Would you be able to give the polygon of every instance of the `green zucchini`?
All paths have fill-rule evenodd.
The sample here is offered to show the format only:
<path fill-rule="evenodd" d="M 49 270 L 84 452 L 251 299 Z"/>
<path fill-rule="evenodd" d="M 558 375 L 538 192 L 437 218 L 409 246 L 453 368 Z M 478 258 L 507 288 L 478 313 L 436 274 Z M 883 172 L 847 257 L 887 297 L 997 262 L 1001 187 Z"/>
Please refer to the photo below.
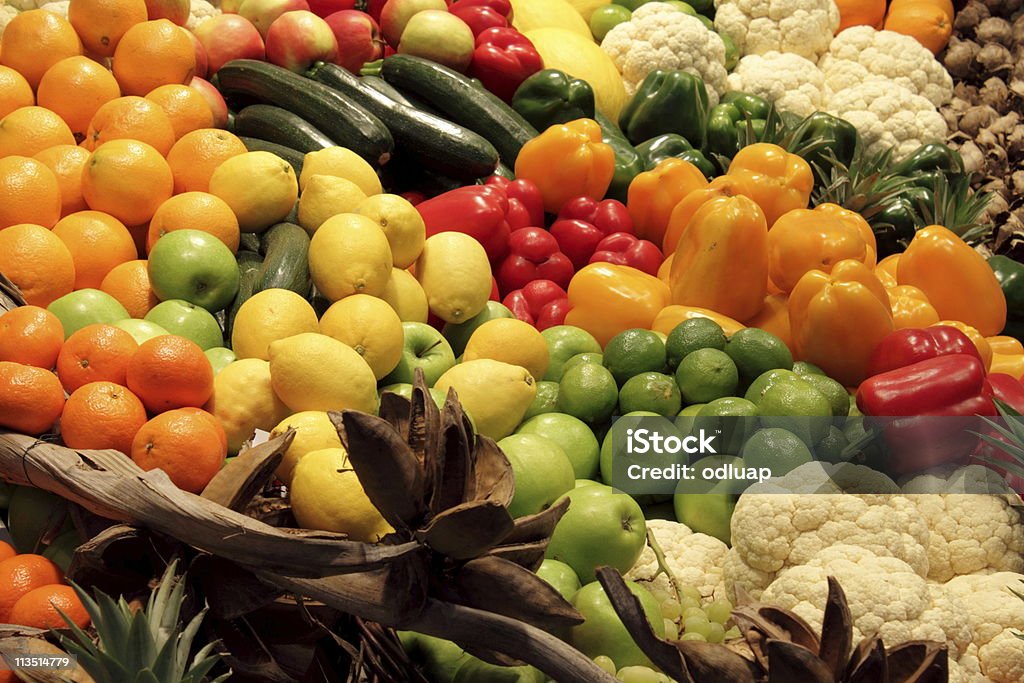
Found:
<path fill-rule="evenodd" d="M 412 160 L 425 168 L 450 177 L 468 180 L 491 174 L 498 164 L 498 153 L 490 142 L 467 128 L 395 101 L 377 90 L 365 86 L 354 74 L 335 64 L 318 62 L 306 73 L 309 77 L 334 89 L 365 108 L 384 122 L 391 132 L 402 154 L 408 154 Z"/>
<path fill-rule="evenodd" d="M 424 99 L 428 105 L 435 107 L 447 118 L 479 134 L 491 142 L 497 150 L 501 161 L 510 167 L 514 167 L 516 157 L 524 144 L 539 134 L 520 114 L 495 95 L 473 84 L 470 78 L 434 62 L 407 54 L 395 54 L 384 59 L 381 74 L 386 81 L 403 91 L 408 91 Z"/>
<path fill-rule="evenodd" d="M 323 132 L 329 139 L 337 141 L 361 156 L 372 164 L 383 165 L 390 158 L 394 144 L 389 130 L 379 119 L 351 100 L 335 90 L 298 74 L 266 62 L 238 58 L 223 65 L 216 75 L 217 86 L 223 94 L 239 96 L 282 107 L 298 115 Z"/>
<path fill-rule="evenodd" d="M 396 88 L 388 83 L 381 77 L 373 75 L 368 75 L 358 79 L 364 86 L 380 92 L 396 102 L 411 107 L 417 107 L 414 103 L 400 91 Z"/>
<path fill-rule="evenodd" d="M 246 107 L 236 114 L 232 131 L 236 135 L 257 138 L 289 147 L 303 154 L 338 145 L 330 139 L 314 126 L 303 118 L 283 108 L 271 105 L 255 104 Z"/>
<path fill-rule="evenodd" d="M 260 236 L 255 233 L 244 232 L 240 234 L 239 251 L 245 251 L 260 252 Z"/>
<path fill-rule="evenodd" d="M 225 312 L 224 331 L 224 339 L 230 341 L 234 321 L 240 307 L 256 292 L 255 288 L 260 269 L 264 258 L 257 252 L 245 250 L 239 250 L 235 256 L 240 270 L 239 288 L 235 298 L 232 303 Z"/>
<path fill-rule="evenodd" d="M 248 151 L 267 151 L 275 154 L 283 159 L 293 167 L 296 177 L 300 175 L 302 170 L 304 158 L 304 154 L 294 149 L 275 143 L 261 139 L 244 136 L 238 136 L 246 147 Z"/>
<path fill-rule="evenodd" d="M 305 297 L 309 297 L 311 284 L 308 263 L 308 256 L 310 237 L 302 227 L 292 223 L 277 223 L 261 235 L 260 252 L 265 256 L 257 278 L 255 292 L 273 288 L 287 289 Z"/>

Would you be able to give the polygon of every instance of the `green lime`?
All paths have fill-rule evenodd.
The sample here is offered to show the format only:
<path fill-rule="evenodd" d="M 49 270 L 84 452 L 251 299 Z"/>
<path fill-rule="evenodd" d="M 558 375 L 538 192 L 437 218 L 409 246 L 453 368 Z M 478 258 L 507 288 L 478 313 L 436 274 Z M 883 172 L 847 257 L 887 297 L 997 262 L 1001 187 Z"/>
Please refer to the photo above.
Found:
<path fill-rule="evenodd" d="M 793 363 L 792 370 L 796 374 L 801 376 L 810 375 L 826 375 L 826 373 L 818 366 L 805 361 L 797 361 Z"/>
<path fill-rule="evenodd" d="M 769 370 L 780 368 L 790 369 L 794 363 L 790 351 L 784 342 L 775 335 L 757 328 L 745 328 L 738 331 L 729 338 L 724 350 L 735 362 L 742 380 L 751 381 Z"/>
<path fill-rule="evenodd" d="M 549 365 L 543 379 L 557 382 L 561 377 L 566 362 L 573 356 L 583 353 L 601 353 L 601 346 L 593 336 L 587 331 L 577 327 L 568 325 L 558 325 L 544 329 L 540 334 L 547 345 L 549 354 Z"/>
<path fill-rule="evenodd" d="M 557 399 L 559 386 L 557 382 L 549 381 L 538 381 L 535 398 L 528 407 L 523 419 L 524 421 L 538 415 L 557 412 Z"/>
<path fill-rule="evenodd" d="M 677 325 L 668 335 L 666 343 L 667 360 L 669 367 L 675 367 L 689 354 L 699 349 L 710 348 L 721 350 L 725 348 L 727 340 L 722 328 L 714 321 L 708 318 L 699 317 L 686 320 Z"/>
<path fill-rule="evenodd" d="M 588 423 L 599 423 L 608 419 L 613 413 L 618 401 L 618 387 L 610 371 L 603 366 L 592 363 L 583 363 L 574 366 L 565 371 L 559 384 L 559 390 L 556 404 L 559 412 L 563 412 L 578 418 Z"/>
<path fill-rule="evenodd" d="M 801 378 L 792 371 L 783 369 L 776 369 L 767 371 L 756 378 L 749 386 L 745 394 L 745 398 L 755 404 L 759 404 L 762 396 L 766 390 L 777 383 L 784 381 L 799 381 Z"/>
<path fill-rule="evenodd" d="M 700 403 L 695 403 L 682 408 L 677 415 L 675 422 L 677 429 L 684 434 L 689 434 L 692 430 L 695 421 L 695 417 L 706 404 Z"/>
<path fill-rule="evenodd" d="M 805 381 L 785 381 L 776 383 L 765 390 L 758 405 L 762 424 L 768 427 L 779 427 L 789 430 L 801 438 L 808 446 L 812 446 L 827 434 L 831 425 L 831 419 L 821 419 L 832 417 L 832 406 L 826 396 Z"/>
<path fill-rule="evenodd" d="M 804 441 L 794 433 L 781 428 L 767 428 L 759 430 L 748 439 L 741 452 L 745 466 L 751 468 L 767 468 L 773 477 L 782 476 L 799 466 L 813 460 L 811 453 Z"/>
<path fill-rule="evenodd" d="M 599 467 L 600 473 L 600 480 L 605 484 L 610 486 L 612 481 L 614 452 L 613 447 L 613 436 L 616 430 L 608 429 L 605 434 L 599 437 L 601 442 Z M 646 411 L 635 411 L 623 415 L 620 417 L 660 417 L 657 413 Z M 621 438 L 621 429 L 619 435 Z M 665 433 L 669 433 L 667 429 Z"/>
<path fill-rule="evenodd" d="M 679 364 L 675 373 L 675 379 L 686 404 L 703 403 L 716 399 L 735 395 L 739 381 L 738 369 L 732 359 L 723 351 L 712 348 L 702 348 L 687 354 Z"/>
<path fill-rule="evenodd" d="M 559 382 L 563 374 L 571 368 L 577 365 L 591 363 L 603 366 L 603 354 L 598 352 L 585 352 L 575 354 L 568 359 L 563 365 L 559 378 Z"/>
<path fill-rule="evenodd" d="M 735 397 L 726 397 L 710 401 L 699 410 L 694 418 L 692 433 L 702 428 L 707 432 L 720 432 L 720 437 L 715 440 L 716 449 L 719 454 L 736 454 L 757 425 L 758 407 L 746 399 Z"/>
<path fill-rule="evenodd" d="M 596 8 L 591 15 L 589 21 L 589 26 L 595 41 L 600 43 L 611 29 L 617 25 L 630 20 L 631 15 L 631 11 L 626 7 L 616 4 L 610 4 Z"/>
<path fill-rule="evenodd" d="M 658 372 L 645 372 L 630 378 L 622 387 L 619 393 L 619 406 L 620 412 L 625 413 L 637 411 L 651 411 L 667 417 L 674 416 L 680 410 L 681 404 L 680 391 L 672 377 Z"/>
<path fill-rule="evenodd" d="M 666 364 L 666 345 L 657 334 L 649 330 L 634 328 L 625 330 L 614 337 L 608 342 L 604 350 L 604 365 L 611 373 L 620 387 L 630 378 L 644 372 L 663 372 Z"/>
<path fill-rule="evenodd" d="M 806 382 L 823 394 L 828 399 L 832 409 L 832 416 L 837 417 L 845 417 L 849 415 L 851 402 L 849 394 L 844 386 L 837 381 L 824 375 L 810 374 L 801 377 L 802 381 Z"/>
<path fill-rule="evenodd" d="M 519 434 L 535 434 L 546 437 L 560 446 L 572 463 L 576 479 L 591 479 L 597 475 L 599 464 L 599 443 L 591 428 L 580 420 L 570 415 L 554 412 L 550 412 L 525 420 L 515 432 Z"/>
<path fill-rule="evenodd" d="M 825 437 L 818 442 L 814 447 L 814 451 L 815 459 L 825 462 L 834 463 L 839 463 L 847 461 L 847 457 L 844 452 L 849 443 L 844 431 L 833 425 L 829 430 Z"/>

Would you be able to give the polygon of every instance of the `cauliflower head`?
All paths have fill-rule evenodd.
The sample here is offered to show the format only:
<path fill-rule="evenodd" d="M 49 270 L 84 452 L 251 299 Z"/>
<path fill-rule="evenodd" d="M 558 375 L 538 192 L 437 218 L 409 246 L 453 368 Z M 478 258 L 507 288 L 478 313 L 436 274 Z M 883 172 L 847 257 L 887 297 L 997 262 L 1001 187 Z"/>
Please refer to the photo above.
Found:
<path fill-rule="evenodd" d="M 1024 641 L 1016 636 L 1024 622 L 1024 600 L 1020 600 L 1010 592 L 1011 588 L 1018 591 L 1024 589 L 1024 574 L 1009 572 L 998 572 L 986 575 L 980 574 L 957 577 L 945 584 L 946 591 L 953 597 L 960 600 L 968 616 L 972 631 L 972 638 L 964 659 L 975 658 L 982 674 L 989 680 L 999 683 L 1016 683 L 1024 679 Z"/>
<path fill-rule="evenodd" d="M 6 5 L 12 7 L 18 11 L 27 11 L 35 9 L 40 9 L 51 0 L 6 0 Z"/>
<path fill-rule="evenodd" d="M 947 103 L 953 98 L 953 79 L 938 60 L 914 38 L 891 31 L 879 31 L 870 26 L 855 26 L 841 32 L 832 42 L 827 53 L 821 59 L 818 64 L 824 74 L 826 85 L 834 94 L 868 80 L 879 80 L 897 83 L 913 93 L 925 97 L 937 108 Z"/>
<path fill-rule="evenodd" d="M 5 28 L 10 22 L 19 12 L 15 7 L 8 5 L 0 5 L 0 37 L 2 37 Z"/>
<path fill-rule="evenodd" d="M 191 0 L 190 15 L 185 26 L 191 31 L 205 21 L 217 15 L 221 14 L 221 10 L 206 0 Z"/>
<path fill-rule="evenodd" d="M 645 77 L 655 69 L 682 70 L 702 78 L 707 89 L 710 107 L 716 105 L 727 88 L 727 72 L 725 66 L 725 46 L 719 35 L 707 29 L 700 20 L 663 3 L 650 3 L 637 8 L 630 20 L 614 27 L 605 37 L 600 47 L 611 59 L 622 75 L 628 96 L 632 96 Z"/>
<path fill-rule="evenodd" d="M 701 533 L 695 533 L 685 525 L 674 521 L 652 519 L 647 522 L 647 528 L 654 536 L 665 555 L 666 562 L 679 584 L 696 588 L 705 599 L 727 598 L 723 577 L 723 563 L 729 549 L 721 540 Z M 638 582 L 652 592 L 660 603 L 675 597 L 666 575 L 658 574 L 658 564 L 653 550 L 647 545 L 634 567 L 625 575 L 627 579 Z"/>
<path fill-rule="evenodd" d="M 715 0 L 716 12 L 714 21 L 717 32 L 732 39 L 742 55 L 767 53 L 773 51 L 796 54 L 814 61 L 827 51 L 841 19 L 836 3 L 832 0 Z"/>
<path fill-rule="evenodd" d="M 762 55 L 753 54 L 742 57 L 728 79 L 729 89 L 758 95 L 773 102 L 780 111 L 788 111 L 801 116 L 807 116 L 824 107 L 825 93 L 825 82 L 824 75 L 814 62 L 795 54 L 772 51 Z"/>

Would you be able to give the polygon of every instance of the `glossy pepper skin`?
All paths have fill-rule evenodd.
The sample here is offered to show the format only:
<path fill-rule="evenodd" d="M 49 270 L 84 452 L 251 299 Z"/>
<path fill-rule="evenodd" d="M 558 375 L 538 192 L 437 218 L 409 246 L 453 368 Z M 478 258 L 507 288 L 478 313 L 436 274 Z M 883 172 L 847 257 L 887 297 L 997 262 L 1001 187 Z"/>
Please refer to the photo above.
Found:
<path fill-rule="evenodd" d="M 678 134 L 669 133 L 654 137 L 636 146 L 636 151 L 644 162 L 645 170 L 651 170 L 667 158 L 677 158 L 687 161 L 697 167 L 708 179 L 716 173 L 715 167 L 700 150 L 695 149 L 687 140 Z"/>
<path fill-rule="evenodd" d="M 513 314 L 516 318 L 535 326 L 539 330 L 563 324 L 566 316 L 571 307 L 566 291 L 558 284 L 550 280 L 538 279 L 527 284 L 523 287 L 509 293 L 502 302 Z"/>
<path fill-rule="evenodd" d="M 975 328 L 960 321 L 944 320 L 940 320 L 936 325 L 941 326 L 953 327 L 967 336 L 976 349 L 979 356 L 986 370 L 990 368 L 993 358 L 993 353 L 986 338 Z"/>
<path fill-rule="evenodd" d="M 858 132 L 852 124 L 840 118 L 824 112 L 815 112 L 802 120 L 792 134 L 793 143 L 790 149 L 799 149 L 803 147 L 807 149 L 801 156 L 810 164 L 816 180 L 820 184 L 824 185 L 828 183 L 833 169 L 837 163 L 846 168 L 852 163 L 859 140 Z"/>
<path fill-rule="evenodd" d="M 645 170 L 644 160 L 615 123 L 599 112 L 595 112 L 594 117 L 602 129 L 602 141 L 611 146 L 615 155 L 615 166 L 612 180 L 607 191 L 607 197 L 623 202 L 627 201 L 629 187 L 635 177 Z"/>
<path fill-rule="evenodd" d="M 869 376 L 877 375 L 921 361 L 944 355 L 965 354 L 982 360 L 976 348 L 966 334 L 955 328 L 946 326 L 934 326 L 926 328 L 909 328 L 895 331 L 884 338 L 875 348 L 871 354 L 867 369 Z"/>
<path fill-rule="evenodd" d="M 468 72 L 470 76 L 479 79 L 487 89 L 506 102 L 511 102 L 516 90 L 527 77 L 543 69 L 543 61 L 539 53 L 527 37 L 514 28 L 508 27 L 493 27 L 485 30 L 476 36 L 476 45 Z"/>
<path fill-rule="evenodd" d="M 1010 320 L 1024 320 L 1024 264 L 1002 255 L 997 255 L 989 258 L 987 262 L 999 283 L 1007 303 L 1007 315 Z"/>
<path fill-rule="evenodd" d="M 690 191 L 672 207 L 662 241 L 662 251 L 667 255 L 674 253 L 679 238 L 687 228 L 695 212 L 706 202 L 716 198 L 743 195 L 743 189 L 738 181 L 728 176 L 719 176 L 703 187 Z"/>
<path fill-rule="evenodd" d="M 620 113 L 619 126 L 630 141 L 635 144 L 665 133 L 678 133 L 698 149 L 704 147 L 709 107 L 707 92 L 702 79 L 685 71 L 654 69 L 641 83 L 633 96 Z"/>
<path fill-rule="evenodd" d="M 713 320 L 722 328 L 724 333 L 729 336 L 746 327 L 744 324 L 710 309 L 672 304 L 664 308 L 656 317 L 651 327 L 652 330 L 668 335 L 678 324 L 693 318 L 707 318 Z"/>
<path fill-rule="evenodd" d="M 506 295 L 513 290 L 520 289 L 531 281 L 540 279 L 553 281 L 563 288 L 567 286 L 574 272 L 571 261 L 560 251 L 557 240 L 547 231 L 542 228 L 528 227 L 512 231 L 509 240 L 509 253 L 499 265 L 496 276 L 500 292 Z"/>
<path fill-rule="evenodd" d="M 962 157 L 957 151 L 942 143 L 925 143 L 904 159 L 890 168 L 893 175 L 913 177 L 924 172 L 933 171 L 939 171 L 955 173 L 962 173 L 964 169 Z"/>
<path fill-rule="evenodd" d="M 595 263 L 586 266 L 574 275 L 567 292 L 572 308 L 565 319 L 565 324 L 577 326 L 590 332 L 602 346 L 618 333 L 631 328 L 649 329 L 658 314 L 669 304 L 670 294 L 668 286 L 655 277 L 631 267 L 605 263 Z"/>
<path fill-rule="evenodd" d="M 658 244 L 662 243 L 672 212 L 676 205 L 692 191 L 706 188 L 709 184 L 702 172 L 691 163 L 675 158 L 667 158 L 652 170 L 641 173 L 635 177 L 629 188 L 627 206 L 637 235 L 642 239 L 646 239 Z"/>
<path fill-rule="evenodd" d="M 538 130 L 542 131 L 553 125 L 584 118 L 593 118 L 595 114 L 595 103 L 593 89 L 586 81 L 574 78 L 562 71 L 554 69 L 543 69 L 526 78 L 518 88 L 511 101 L 512 108 Z"/>
<path fill-rule="evenodd" d="M 602 141 L 601 127 L 592 119 L 578 119 L 567 123 L 552 126 L 524 145 L 515 163 L 515 176 L 534 182 L 540 190 L 546 212 L 556 214 L 567 201 L 578 196 L 585 196 L 597 199 L 604 198 L 615 170 L 615 155 L 613 149 Z"/>
<path fill-rule="evenodd" d="M 926 295 L 918 288 L 907 285 L 899 286 L 894 281 L 892 286 L 886 286 L 892 310 L 894 327 L 898 330 L 909 328 L 929 327 L 939 323 L 940 317 L 928 300 Z M 880 271 L 876 269 L 875 274 L 879 275 Z"/>
<path fill-rule="evenodd" d="M 710 152 L 732 158 L 739 150 L 742 142 L 746 137 L 747 122 L 749 121 L 755 132 L 763 131 L 770 106 L 768 101 L 756 95 L 734 91 L 726 94 L 720 103 L 710 110 L 707 125 L 707 148 Z"/>
<path fill-rule="evenodd" d="M 485 180 L 484 185 L 499 187 L 504 191 L 509 204 L 506 216 L 512 230 L 524 227 L 538 227 L 544 225 L 544 214 L 543 203 L 539 188 L 533 183 L 524 179 L 511 179 L 498 175 L 492 175 Z"/>
<path fill-rule="evenodd" d="M 768 143 L 756 143 L 743 148 L 732 159 L 727 174 L 740 181 L 746 195 L 755 201 L 763 210 L 769 229 L 780 216 L 789 211 L 807 207 L 814 182 L 810 166 L 800 157 L 776 145 Z"/>
<path fill-rule="evenodd" d="M 511 6 L 508 0 L 457 0 L 449 6 L 448 11 L 463 20 L 469 27 L 475 37 L 488 28 L 505 27 L 509 25 L 508 18 L 511 12 Z"/>
<path fill-rule="evenodd" d="M 611 234 L 600 241 L 590 259 L 590 263 L 605 262 L 633 267 L 648 274 L 656 276 L 659 268 L 663 261 L 663 254 L 656 245 L 649 241 L 640 239 L 631 233 L 620 232 Z"/>
<path fill-rule="evenodd" d="M 550 233 L 557 241 L 561 250 L 569 259 L 576 270 L 580 269 L 588 263 L 602 240 L 609 235 L 616 233 L 633 233 L 632 221 L 625 206 L 618 201 L 609 199 L 600 201 L 587 197 L 578 197 L 566 203 L 560 211 L 557 220 L 550 226 Z"/>

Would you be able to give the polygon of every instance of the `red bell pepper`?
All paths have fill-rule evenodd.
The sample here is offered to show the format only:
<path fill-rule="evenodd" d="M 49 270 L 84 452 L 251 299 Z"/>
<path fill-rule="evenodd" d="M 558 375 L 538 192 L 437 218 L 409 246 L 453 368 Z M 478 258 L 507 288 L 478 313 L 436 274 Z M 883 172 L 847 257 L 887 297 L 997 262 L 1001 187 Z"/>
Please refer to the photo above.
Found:
<path fill-rule="evenodd" d="M 1014 457 L 1002 449 L 990 443 L 981 441 L 972 456 L 973 462 L 991 468 L 1004 478 L 1009 486 L 1019 493 L 1024 493 L 1024 478 L 997 465 L 994 461 L 1003 461 L 1011 463 L 1018 463 Z M 987 378 L 988 383 L 991 388 L 993 397 L 1006 404 L 1018 413 L 1024 414 L 1024 384 L 1013 376 L 1002 373 L 990 373 Z M 984 432 L 993 438 L 1006 442 L 1005 438 L 994 429 L 988 428 Z M 1005 427 L 1005 420 L 997 418 L 997 422 Z"/>
<path fill-rule="evenodd" d="M 516 29 L 509 27 L 493 27 L 485 30 L 476 36 L 476 44 L 469 70 L 469 75 L 479 79 L 487 89 L 506 102 L 510 102 L 517 88 L 528 77 L 544 68 L 543 60 L 531 41 Z"/>
<path fill-rule="evenodd" d="M 463 20 L 469 27 L 475 37 L 489 28 L 501 28 L 509 26 L 508 16 L 512 10 L 508 0 L 458 0 L 449 6 L 449 12 Z"/>
<path fill-rule="evenodd" d="M 534 280 L 520 289 L 510 292 L 502 302 L 513 314 L 516 318 L 535 326 L 539 330 L 563 324 L 567 313 L 572 309 L 566 290 L 550 280 Z"/>
<path fill-rule="evenodd" d="M 497 279 L 501 292 L 507 294 L 514 290 L 520 289 L 535 280 L 547 280 L 555 283 L 562 288 L 567 287 L 574 273 L 572 262 L 559 250 L 557 240 L 543 228 L 529 227 L 513 231 L 509 240 L 509 254 L 502 262 L 497 271 Z"/>
<path fill-rule="evenodd" d="M 527 227 L 544 227 L 544 213 L 543 202 L 540 190 L 534 182 L 526 179 L 511 180 L 500 175 L 492 175 L 485 180 L 485 185 L 494 186 L 503 189 L 508 200 L 509 206 L 507 214 L 507 219 L 512 230 Z"/>
<path fill-rule="evenodd" d="M 505 192 L 499 187 L 491 185 L 474 185 L 454 189 L 415 205 L 425 224 L 427 237 L 446 231 L 456 231 L 470 235 L 483 245 L 492 264 L 498 264 L 508 254 L 508 241 L 512 230 L 508 222 L 509 203 Z"/>
<path fill-rule="evenodd" d="M 366 0 L 366 6 L 364 11 L 372 17 L 378 24 L 380 23 L 381 13 L 385 4 L 386 4 L 387 0 Z"/>
<path fill-rule="evenodd" d="M 615 200 L 596 200 L 589 197 L 581 196 L 566 203 L 560 211 L 557 219 L 551 226 L 550 231 L 558 241 L 561 251 L 568 256 L 577 270 L 582 268 L 589 263 L 601 240 L 614 233 L 633 233 L 633 224 L 626 208 L 622 203 Z"/>
<path fill-rule="evenodd" d="M 594 253 L 589 259 L 589 263 L 604 262 L 630 266 L 651 275 L 656 275 L 664 259 L 661 251 L 654 243 L 647 240 L 642 240 L 630 233 L 620 232 L 605 236 L 598 244 Z"/>
<path fill-rule="evenodd" d="M 976 347 L 967 335 L 954 327 L 941 325 L 927 328 L 907 328 L 898 330 L 885 337 L 875 348 L 870 358 L 867 371 L 869 377 L 924 360 L 944 355 L 957 354 L 966 354 L 981 359 Z"/>

